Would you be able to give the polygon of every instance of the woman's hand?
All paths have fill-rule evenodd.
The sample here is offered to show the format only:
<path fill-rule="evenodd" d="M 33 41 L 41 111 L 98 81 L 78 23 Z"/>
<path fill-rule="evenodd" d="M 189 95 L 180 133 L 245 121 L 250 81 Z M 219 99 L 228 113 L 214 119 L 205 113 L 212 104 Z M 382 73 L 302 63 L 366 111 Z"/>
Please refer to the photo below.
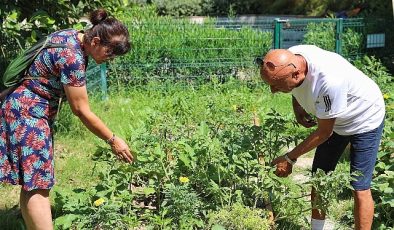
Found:
<path fill-rule="evenodd" d="M 77 116 L 90 131 L 100 138 L 107 141 L 107 143 L 111 145 L 112 150 L 116 155 L 120 159 L 126 162 L 131 163 L 134 159 L 133 155 L 132 155 L 128 146 L 124 140 L 118 137 L 114 136 L 108 140 L 108 135 L 112 132 L 108 128 L 90 109 L 88 100 L 88 96 L 86 88 L 86 85 L 81 87 L 76 87 L 68 85 L 64 85 L 64 89 L 69 103 L 72 110 L 73 114 Z"/>
<path fill-rule="evenodd" d="M 119 159 L 129 163 L 132 163 L 134 159 L 134 157 L 129 148 L 126 142 L 122 139 L 116 136 L 112 142 L 110 144 L 111 148 L 113 152 L 117 157 Z"/>

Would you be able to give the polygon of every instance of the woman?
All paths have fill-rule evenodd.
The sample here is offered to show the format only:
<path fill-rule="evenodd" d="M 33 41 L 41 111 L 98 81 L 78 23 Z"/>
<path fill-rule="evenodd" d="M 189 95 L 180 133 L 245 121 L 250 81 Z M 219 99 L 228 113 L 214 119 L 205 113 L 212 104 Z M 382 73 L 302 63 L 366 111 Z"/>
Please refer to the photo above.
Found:
<path fill-rule="evenodd" d="M 91 132 L 108 143 L 117 157 L 127 162 L 132 162 L 133 157 L 126 142 L 115 135 L 89 108 L 85 73 L 88 56 L 92 57 L 97 63 L 101 63 L 128 52 L 130 48 L 129 35 L 126 27 L 116 19 L 108 16 L 105 10 L 100 9 L 90 13 L 90 20 L 93 27 L 84 33 L 71 29 L 59 31 L 50 35 L 50 42 L 55 43 L 66 44 L 66 48 L 51 48 L 42 50 L 28 69 L 27 75 L 21 85 L 9 95 L 1 105 L 0 114 L 0 182 L 5 182 L 16 185 L 21 185 L 20 203 L 22 214 L 28 229 L 53 229 L 49 198 L 49 192 L 54 184 L 54 173 L 52 125 L 56 116 L 60 98 L 66 97 L 73 112 Z"/>

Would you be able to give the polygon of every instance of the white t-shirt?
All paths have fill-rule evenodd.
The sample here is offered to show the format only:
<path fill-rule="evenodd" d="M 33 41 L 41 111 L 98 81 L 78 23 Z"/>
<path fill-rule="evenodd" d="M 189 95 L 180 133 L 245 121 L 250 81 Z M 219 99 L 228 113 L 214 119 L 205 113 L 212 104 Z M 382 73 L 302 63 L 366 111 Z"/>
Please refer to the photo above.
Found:
<path fill-rule="evenodd" d="M 350 135 L 362 133 L 370 131 L 378 127 L 384 119 L 385 112 L 385 108 L 383 96 L 379 88 L 376 83 L 341 56 L 335 53 L 324 50 L 313 45 L 299 45 L 288 48 L 292 53 L 301 55 L 307 60 L 308 72 L 302 84 L 298 87 L 292 90 L 293 95 L 305 110 L 320 119 L 325 119 L 336 118 L 334 129 L 335 132 L 341 135 Z"/>

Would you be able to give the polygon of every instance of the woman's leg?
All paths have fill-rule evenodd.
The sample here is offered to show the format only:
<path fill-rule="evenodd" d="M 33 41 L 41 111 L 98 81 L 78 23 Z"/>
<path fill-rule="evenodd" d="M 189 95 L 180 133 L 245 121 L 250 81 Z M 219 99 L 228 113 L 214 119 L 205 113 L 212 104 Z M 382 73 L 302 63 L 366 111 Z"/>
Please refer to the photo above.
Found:
<path fill-rule="evenodd" d="M 32 225 L 31 223 L 31 219 L 29 217 L 26 212 L 26 193 L 21 187 L 20 196 L 20 207 L 23 219 L 24 219 L 25 224 L 28 228 Z"/>
<path fill-rule="evenodd" d="M 29 191 L 24 191 L 22 188 L 20 196 L 20 204 L 23 217 L 27 226 L 28 230 L 53 230 L 51 210 L 49 198 L 49 190 L 45 190 L 41 189 Z"/>

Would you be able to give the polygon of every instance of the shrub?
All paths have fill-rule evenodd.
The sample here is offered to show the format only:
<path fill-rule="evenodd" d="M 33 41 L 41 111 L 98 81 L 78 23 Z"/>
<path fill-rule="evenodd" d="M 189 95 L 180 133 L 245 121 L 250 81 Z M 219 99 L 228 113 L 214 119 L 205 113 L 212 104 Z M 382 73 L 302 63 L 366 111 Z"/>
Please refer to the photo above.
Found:
<path fill-rule="evenodd" d="M 201 15 L 202 15 L 201 0 L 186 0 L 188 1 L 182 0 L 153 0 L 155 1 L 151 1 L 157 6 L 157 12 L 161 15 L 166 15 L 178 17 L 186 16 Z"/>
<path fill-rule="evenodd" d="M 235 204 L 231 206 L 227 206 L 220 210 L 209 214 L 208 227 L 212 228 L 212 227 L 216 226 L 218 230 L 220 225 L 223 229 L 234 230 L 265 230 L 270 229 L 270 225 L 268 219 L 269 218 L 264 217 L 264 214 L 262 210 L 254 209 L 245 206 L 239 203 L 235 203 Z"/>

